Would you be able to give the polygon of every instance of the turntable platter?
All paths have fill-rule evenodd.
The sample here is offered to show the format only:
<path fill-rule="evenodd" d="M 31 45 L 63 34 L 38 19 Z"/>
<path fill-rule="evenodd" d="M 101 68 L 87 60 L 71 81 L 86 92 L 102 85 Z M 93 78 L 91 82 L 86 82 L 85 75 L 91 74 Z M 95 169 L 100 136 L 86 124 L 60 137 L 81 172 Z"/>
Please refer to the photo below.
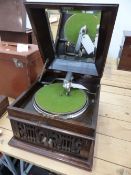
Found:
<path fill-rule="evenodd" d="M 37 111 L 42 113 L 43 112 L 50 114 L 59 115 L 68 115 L 82 112 L 83 111 L 87 108 L 88 100 L 88 98 L 86 93 L 84 90 L 76 89 L 71 89 L 70 95 L 66 95 L 66 93 L 62 83 L 53 83 L 55 84 L 46 85 L 37 91 L 35 95 L 34 106 Z"/>

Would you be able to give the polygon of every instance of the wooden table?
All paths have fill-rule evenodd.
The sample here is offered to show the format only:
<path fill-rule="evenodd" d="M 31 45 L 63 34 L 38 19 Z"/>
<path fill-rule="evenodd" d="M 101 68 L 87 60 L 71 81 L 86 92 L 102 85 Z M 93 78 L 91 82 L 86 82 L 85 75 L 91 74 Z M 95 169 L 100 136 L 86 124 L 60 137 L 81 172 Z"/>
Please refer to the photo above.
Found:
<path fill-rule="evenodd" d="M 131 72 L 127 72 L 116 70 L 116 66 L 108 63 L 105 70 L 104 75 L 102 79 L 102 84 L 100 102 L 98 123 L 97 130 L 95 150 L 93 172 L 88 172 L 66 164 L 44 157 L 22 150 L 9 146 L 8 143 L 12 136 L 12 130 L 6 113 L 0 121 L 0 127 L 3 131 L 3 135 L 0 138 L 0 151 L 7 154 L 20 159 L 24 160 L 40 167 L 45 168 L 50 170 L 61 174 L 72 175 L 122 175 L 123 170 L 126 169 L 129 175 L 131 175 Z"/>

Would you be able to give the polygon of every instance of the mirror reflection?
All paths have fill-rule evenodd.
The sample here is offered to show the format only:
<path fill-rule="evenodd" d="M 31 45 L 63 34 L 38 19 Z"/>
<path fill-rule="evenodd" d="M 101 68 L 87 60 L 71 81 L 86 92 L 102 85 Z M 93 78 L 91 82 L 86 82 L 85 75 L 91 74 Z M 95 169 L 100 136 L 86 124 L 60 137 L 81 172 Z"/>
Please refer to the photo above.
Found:
<path fill-rule="evenodd" d="M 56 53 L 60 58 L 73 60 L 73 59 L 86 62 L 94 62 L 95 60 L 96 53 L 99 34 L 99 30 L 101 15 L 101 11 L 89 11 L 83 10 L 79 11 L 75 10 L 59 10 L 61 11 L 55 10 L 49 10 L 50 9 L 47 10 L 50 23 L 50 25 L 53 37 L 56 49 Z"/>

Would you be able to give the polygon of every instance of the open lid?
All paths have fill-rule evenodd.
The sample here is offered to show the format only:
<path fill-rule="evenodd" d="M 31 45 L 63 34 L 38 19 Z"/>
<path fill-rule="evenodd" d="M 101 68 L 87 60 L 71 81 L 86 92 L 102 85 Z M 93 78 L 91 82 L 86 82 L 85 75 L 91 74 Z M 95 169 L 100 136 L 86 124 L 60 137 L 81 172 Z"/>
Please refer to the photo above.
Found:
<path fill-rule="evenodd" d="M 33 2 L 25 2 L 25 6 L 31 22 L 34 33 L 35 33 L 41 55 L 45 63 L 45 69 L 52 69 L 64 71 L 68 71 L 77 73 L 90 75 L 100 77 L 102 76 L 106 60 L 108 50 L 114 25 L 117 13 L 118 8 L 118 4 L 93 4 L 65 3 Z M 51 28 L 54 24 L 54 30 L 57 25 L 57 30 L 55 39 L 54 41 Z"/>

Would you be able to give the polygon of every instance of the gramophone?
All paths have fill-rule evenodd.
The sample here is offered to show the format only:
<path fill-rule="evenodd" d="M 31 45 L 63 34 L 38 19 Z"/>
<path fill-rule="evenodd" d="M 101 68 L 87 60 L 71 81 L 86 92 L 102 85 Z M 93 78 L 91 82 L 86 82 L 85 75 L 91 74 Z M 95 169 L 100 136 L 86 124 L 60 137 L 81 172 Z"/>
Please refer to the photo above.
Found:
<path fill-rule="evenodd" d="M 95 142 L 98 111 L 100 90 L 100 81 L 102 77 L 112 33 L 118 8 L 118 4 L 96 4 L 49 3 L 45 2 L 41 3 L 33 2 L 25 2 L 25 6 L 32 25 L 33 30 L 37 39 L 40 52 L 44 62 L 43 70 L 38 80 L 25 92 L 19 97 L 15 101 L 12 105 L 8 107 L 9 119 L 10 119 L 13 131 L 13 137 L 10 141 L 9 144 L 16 147 L 58 160 L 83 169 L 92 170 L 94 148 Z M 57 26 L 56 36 L 54 38 L 52 32 L 52 26 Z"/>

